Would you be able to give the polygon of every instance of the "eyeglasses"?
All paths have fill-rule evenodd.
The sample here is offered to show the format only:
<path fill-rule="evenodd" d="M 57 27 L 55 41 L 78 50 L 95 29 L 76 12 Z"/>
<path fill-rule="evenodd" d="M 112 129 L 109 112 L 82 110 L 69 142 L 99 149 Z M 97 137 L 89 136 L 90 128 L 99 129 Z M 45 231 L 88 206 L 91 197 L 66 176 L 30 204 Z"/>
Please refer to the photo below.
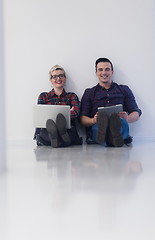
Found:
<path fill-rule="evenodd" d="M 57 79 L 58 78 L 63 79 L 65 76 L 65 74 L 61 74 L 57 75 L 51 75 L 51 79 Z"/>

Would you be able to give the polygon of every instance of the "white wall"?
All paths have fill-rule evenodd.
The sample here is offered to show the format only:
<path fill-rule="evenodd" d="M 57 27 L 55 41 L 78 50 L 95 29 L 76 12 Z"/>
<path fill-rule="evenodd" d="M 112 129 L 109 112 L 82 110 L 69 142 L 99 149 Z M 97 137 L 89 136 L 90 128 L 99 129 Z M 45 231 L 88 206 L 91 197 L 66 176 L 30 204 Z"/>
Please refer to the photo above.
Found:
<path fill-rule="evenodd" d="M 93 86 L 97 83 L 97 79 L 95 75 L 94 63 L 97 58 L 102 57 L 109 57 L 114 64 L 115 70 L 114 80 L 120 83 L 127 84 L 133 91 L 136 97 L 138 105 L 144 113 L 138 122 L 131 125 L 131 134 L 135 136 L 151 137 L 155 137 L 155 129 L 154 92 L 154 68 L 155 56 L 154 1 L 152 0 L 107 0 L 80 0 L 76 1 L 72 0 L 10 0 L 5 0 L 5 47 L 6 69 L 6 86 L 7 122 L 7 140 L 21 140 L 32 139 L 33 134 L 32 113 L 32 105 L 35 103 L 40 92 L 50 90 L 50 84 L 48 80 L 48 72 L 51 66 L 55 64 L 60 64 L 65 68 L 68 76 L 67 90 L 74 91 L 81 97 L 85 88 Z"/>
<path fill-rule="evenodd" d="M 6 159 L 5 142 L 5 112 L 4 91 L 5 93 L 4 86 L 4 54 L 3 50 L 4 46 L 3 32 L 3 13 L 2 11 L 3 7 L 2 0 L 0 0 L 0 173 L 4 171 L 6 167 Z"/>

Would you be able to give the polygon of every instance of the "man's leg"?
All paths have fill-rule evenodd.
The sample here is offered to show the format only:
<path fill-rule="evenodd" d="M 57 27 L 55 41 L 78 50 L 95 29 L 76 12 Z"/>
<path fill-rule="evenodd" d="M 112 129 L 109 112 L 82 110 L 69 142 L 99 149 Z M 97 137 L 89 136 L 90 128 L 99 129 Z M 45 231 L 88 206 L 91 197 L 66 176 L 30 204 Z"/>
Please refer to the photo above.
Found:
<path fill-rule="evenodd" d="M 96 138 L 97 135 L 99 130 L 98 131 L 99 128 L 97 124 L 94 124 L 92 127 L 91 131 L 92 135 L 92 144 L 98 144 L 100 143 L 97 143 Z M 105 141 L 102 143 L 99 144 L 103 146 L 105 147 L 106 145 L 106 138 Z"/>
<path fill-rule="evenodd" d="M 91 131 L 92 133 L 92 141 L 93 139 L 94 143 L 98 143 L 96 141 L 96 137 L 98 132 L 98 128 L 99 129 L 97 124 L 94 124 L 92 127 Z"/>
<path fill-rule="evenodd" d="M 108 127 L 108 118 L 105 113 L 106 112 L 99 112 L 98 115 L 97 119 L 97 123 L 93 125 L 91 130 L 92 132 L 92 140 L 96 143 L 103 145 L 104 145 L 104 144 L 106 140 L 107 131 Z"/>
<path fill-rule="evenodd" d="M 110 116 L 109 120 L 109 124 L 108 139 L 108 145 L 116 147 L 122 147 L 124 145 L 124 141 L 121 133 L 121 128 L 123 131 L 122 127 L 122 123 L 120 118 L 117 113 L 112 113 Z"/>
<path fill-rule="evenodd" d="M 125 145 L 126 144 L 130 144 L 132 142 L 132 138 L 129 134 L 129 125 L 127 121 L 125 119 L 121 118 L 121 134 L 124 140 Z"/>
<path fill-rule="evenodd" d="M 96 141 L 97 143 L 102 144 L 106 141 L 107 130 L 108 126 L 108 118 L 105 112 L 99 111 L 101 112 L 98 112 L 97 120 L 96 124 L 98 128 L 98 130 L 96 136 Z"/>
<path fill-rule="evenodd" d="M 129 126 L 126 120 L 121 118 L 116 114 L 113 114 L 109 121 L 109 127 L 107 130 L 107 141 L 106 141 L 108 146 L 111 146 L 120 147 L 124 145 L 124 143 L 130 143 L 132 142 L 132 138 L 129 135 Z M 92 126 L 92 138 L 96 143 L 96 137 L 99 131 L 99 126 L 96 124 Z M 103 146 L 103 143 L 102 144 Z"/>
<path fill-rule="evenodd" d="M 129 136 L 129 126 L 126 120 L 122 118 L 120 118 L 121 122 L 121 130 L 120 131 L 123 139 L 127 139 Z"/>
<path fill-rule="evenodd" d="M 114 114 L 111 114 L 109 121 L 109 129 L 108 144 L 116 147 L 120 147 L 124 145 L 124 143 L 130 143 L 132 142 L 132 138 L 129 135 L 129 127 L 128 122 L 124 119 L 119 117 L 117 114 L 113 113 Z"/>

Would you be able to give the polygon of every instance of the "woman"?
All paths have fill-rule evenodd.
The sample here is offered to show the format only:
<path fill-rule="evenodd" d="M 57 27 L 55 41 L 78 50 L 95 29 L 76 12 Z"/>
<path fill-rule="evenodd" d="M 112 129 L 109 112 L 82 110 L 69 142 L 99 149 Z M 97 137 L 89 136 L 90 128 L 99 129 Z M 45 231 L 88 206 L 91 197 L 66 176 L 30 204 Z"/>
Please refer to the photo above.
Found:
<path fill-rule="evenodd" d="M 64 88 L 65 83 L 66 81 L 66 77 L 64 69 L 60 66 L 59 65 L 55 65 L 50 69 L 49 73 L 50 79 L 49 79 L 53 86 L 53 89 L 49 92 L 44 92 L 39 95 L 38 100 L 38 104 L 64 105 L 70 105 L 71 117 L 71 122 L 72 126 L 71 129 L 67 129 L 66 126 L 66 120 L 64 116 L 60 113 L 57 115 L 55 123 L 52 119 L 48 119 L 46 123 L 46 128 L 37 128 L 35 132 L 34 139 L 36 139 L 36 142 L 38 146 L 50 146 L 50 145 L 55 148 L 58 147 L 64 147 L 72 145 L 81 145 L 82 143 L 82 139 L 78 134 L 75 125 L 75 123 L 79 115 L 79 100 L 76 94 L 72 92 L 66 92 Z"/>

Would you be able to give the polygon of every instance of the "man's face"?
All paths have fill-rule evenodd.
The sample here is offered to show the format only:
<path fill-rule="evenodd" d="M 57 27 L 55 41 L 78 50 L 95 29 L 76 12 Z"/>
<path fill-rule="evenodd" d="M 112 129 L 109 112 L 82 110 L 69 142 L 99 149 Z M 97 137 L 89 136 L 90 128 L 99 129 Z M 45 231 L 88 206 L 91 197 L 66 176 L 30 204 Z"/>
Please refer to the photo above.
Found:
<path fill-rule="evenodd" d="M 50 80 L 53 86 L 54 87 L 58 87 L 56 88 L 60 87 L 63 87 L 66 81 L 66 79 L 65 74 L 63 70 L 56 70 L 51 73 L 51 77 Z"/>
<path fill-rule="evenodd" d="M 111 83 L 112 80 L 111 80 L 113 73 L 113 72 L 111 68 L 111 64 L 108 62 L 99 62 L 97 65 L 97 67 L 96 74 L 99 79 L 99 83 L 101 86 L 107 83 Z"/>

